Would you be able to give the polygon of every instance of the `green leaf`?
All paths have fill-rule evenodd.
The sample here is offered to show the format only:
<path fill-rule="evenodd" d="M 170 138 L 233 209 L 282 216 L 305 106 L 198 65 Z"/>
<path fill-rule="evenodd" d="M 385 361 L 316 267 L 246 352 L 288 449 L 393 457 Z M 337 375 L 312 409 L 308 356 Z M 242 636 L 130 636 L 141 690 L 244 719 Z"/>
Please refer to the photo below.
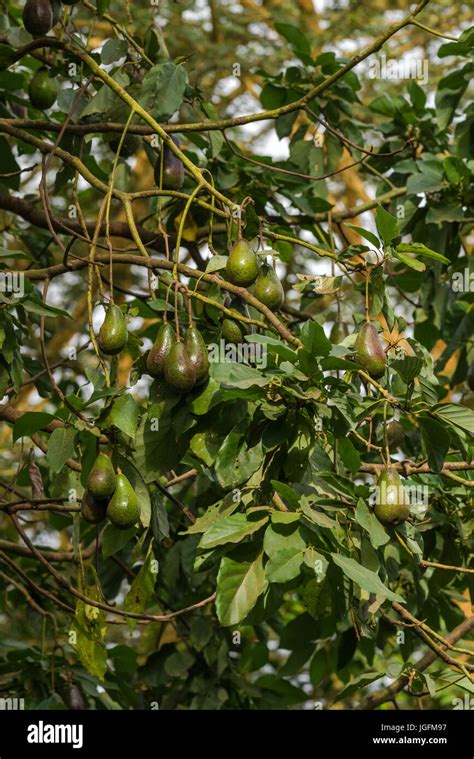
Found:
<path fill-rule="evenodd" d="M 144 107 L 158 120 L 168 120 L 178 109 L 182 102 L 187 81 L 187 75 L 183 65 L 166 61 L 153 66 L 147 73 L 143 80 L 139 100 L 140 105 Z"/>
<path fill-rule="evenodd" d="M 263 386 L 270 383 L 271 378 L 263 376 L 261 372 L 244 364 L 239 364 L 227 362 L 221 363 L 212 363 L 210 372 L 212 377 L 218 382 L 226 386 L 246 389 L 255 386 Z"/>
<path fill-rule="evenodd" d="M 454 427 L 462 430 L 467 433 L 472 437 L 474 436 L 474 411 L 467 407 L 460 404 L 446 403 L 435 407 L 433 411 L 440 420 L 447 422 Z"/>
<path fill-rule="evenodd" d="M 417 259 L 409 256 L 397 249 L 393 251 L 393 256 L 412 269 L 416 271 L 421 272 L 426 270 L 426 265 L 422 262 Z"/>
<path fill-rule="evenodd" d="M 356 225 L 351 224 L 347 224 L 347 226 L 362 237 L 368 241 L 378 249 L 380 249 L 380 241 L 378 237 L 372 232 Z"/>
<path fill-rule="evenodd" d="M 274 554 L 267 563 L 265 567 L 265 574 L 269 582 L 284 583 L 295 578 L 299 575 L 304 556 L 303 551 L 290 547 L 281 549 Z"/>
<path fill-rule="evenodd" d="M 57 427 L 52 433 L 49 439 L 48 444 L 47 460 L 52 472 L 60 472 L 64 467 L 67 459 L 74 457 L 75 451 L 75 445 L 76 429 L 65 427 Z"/>
<path fill-rule="evenodd" d="M 351 696 L 359 690 L 376 681 L 383 677 L 383 674 L 375 672 L 366 672 L 353 679 L 345 686 L 339 692 L 334 700 L 334 703 Z"/>
<path fill-rule="evenodd" d="M 124 40 L 114 39 L 110 39 L 105 42 L 101 52 L 101 59 L 104 64 L 108 65 L 126 56 L 128 51 L 128 43 Z"/>
<path fill-rule="evenodd" d="M 443 468 L 444 460 L 450 444 L 450 436 L 444 425 L 440 422 L 425 414 L 419 414 L 417 418 L 428 459 L 428 463 L 433 470 L 439 472 Z"/>
<path fill-rule="evenodd" d="M 225 268 L 228 260 L 228 256 L 214 255 L 209 260 L 206 266 L 205 271 L 209 273 L 220 270 Z"/>
<path fill-rule="evenodd" d="M 255 605 L 258 598 L 265 589 L 266 585 L 265 573 L 263 566 L 263 551 L 250 561 L 237 561 L 229 557 L 224 557 L 221 561 L 217 581 L 216 609 L 219 621 L 223 626 L 237 625 L 246 617 Z"/>
<path fill-rule="evenodd" d="M 114 402 L 106 420 L 115 426 L 133 439 L 136 433 L 138 422 L 140 408 L 134 399 L 129 393 L 118 398 Z"/>
<path fill-rule="evenodd" d="M 214 522 L 204 534 L 199 543 L 199 548 L 204 549 L 208 549 L 228 543 L 237 543 L 249 535 L 255 532 L 268 522 L 267 516 L 260 520 L 255 522 L 248 520 L 245 514 L 241 513 L 237 513 L 224 517 Z"/>
<path fill-rule="evenodd" d="M 447 264 L 451 264 L 450 260 L 443 255 L 436 252 L 425 246 L 424 244 L 416 242 L 410 243 L 401 243 L 397 245 L 396 251 L 399 253 L 412 253 L 416 255 L 432 259 Z"/>
<path fill-rule="evenodd" d="M 376 224 L 378 232 L 385 245 L 389 245 L 392 241 L 394 239 L 400 235 L 399 228 L 398 219 L 384 209 L 383 206 L 378 206 L 376 212 Z"/>
<path fill-rule="evenodd" d="M 363 500 L 359 498 L 355 514 L 355 518 L 358 523 L 369 535 L 372 546 L 377 550 L 379 547 L 384 545 L 389 542 L 390 537 L 383 526 L 372 511 L 367 506 Z"/>
<path fill-rule="evenodd" d="M 126 530 L 120 529 L 111 524 L 107 524 L 104 530 L 102 539 L 101 548 L 102 554 L 104 558 L 108 558 L 118 552 L 128 544 L 133 539 L 138 529 L 134 526 Z"/>
<path fill-rule="evenodd" d="M 13 428 L 13 442 L 25 436 L 30 436 L 37 432 L 50 423 L 56 418 L 52 415 L 44 412 L 25 412 L 20 418 L 15 421 Z"/>
<path fill-rule="evenodd" d="M 381 596 L 389 600 L 405 604 L 405 600 L 399 595 L 388 589 L 382 582 L 376 573 L 364 567 L 353 559 L 332 552 L 331 556 L 335 564 L 341 568 L 345 575 L 365 591 Z"/>
<path fill-rule="evenodd" d="M 133 581 L 124 603 L 124 610 L 129 612 L 138 613 L 143 613 L 147 604 L 153 595 L 157 574 L 157 562 L 152 552 L 153 538 L 150 542 L 145 561 Z M 127 619 L 127 623 L 130 629 L 134 629 L 138 620 L 131 619 Z"/>
<path fill-rule="evenodd" d="M 305 323 L 301 331 L 301 337 L 305 350 L 313 356 L 328 356 L 332 348 L 332 344 L 325 335 L 322 325 L 312 320 Z"/>

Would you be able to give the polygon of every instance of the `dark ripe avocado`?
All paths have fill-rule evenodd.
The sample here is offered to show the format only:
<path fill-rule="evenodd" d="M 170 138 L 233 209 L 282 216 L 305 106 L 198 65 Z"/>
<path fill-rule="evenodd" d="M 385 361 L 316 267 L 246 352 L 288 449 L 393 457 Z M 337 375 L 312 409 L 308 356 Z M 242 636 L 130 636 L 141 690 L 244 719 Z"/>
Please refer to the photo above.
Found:
<path fill-rule="evenodd" d="M 164 376 L 164 371 L 165 361 L 173 345 L 176 341 L 175 332 L 172 326 L 168 323 L 163 323 L 159 329 L 154 343 L 148 354 L 146 363 L 148 372 L 152 377 L 156 378 Z"/>
<path fill-rule="evenodd" d="M 125 137 L 121 147 L 120 153 L 121 157 L 128 158 L 134 154 L 140 147 L 140 139 L 137 135 L 131 134 L 127 134 Z M 119 136 L 108 140 L 108 145 L 112 151 L 116 154 L 119 147 L 121 137 Z"/>
<path fill-rule="evenodd" d="M 109 457 L 104 454 L 99 453 L 89 473 L 87 481 L 87 488 L 90 494 L 97 500 L 108 500 L 112 495 L 114 491 L 116 482 L 115 472 L 113 466 Z"/>
<path fill-rule="evenodd" d="M 47 69 L 41 68 L 35 73 L 30 82 L 28 92 L 31 104 L 36 108 L 40 110 L 45 110 L 49 108 L 55 103 L 58 92 L 58 85 L 56 79 L 50 78 Z"/>
<path fill-rule="evenodd" d="M 165 189 L 178 190 L 182 187 L 184 180 L 184 166 L 180 159 L 175 155 L 167 145 L 163 145 L 163 166 L 162 187 Z M 160 186 L 161 157 L 159 157 L 155 165 L 155 169 L 154 176 L 156 185 Z M 171 135 L 172 141 L 177 145 L 177 140 Z"/>
<path fill-rule="evenodd" d="M 107 507 L 107 516 L 113 525 L 120 529 L 127 529 L 135 525 L 139 517 L 139 509 L 136 495 L 128 479 L 120 471 L 116 478 L 116 484 L 114 493 Z"/>
<path fill-rule="evenodd" d="M 386 358 L 384 350 L 376 329 L 371 323 L 365 322 L 360 329 L 355 344 L 355 361 L 359 364 L 374 378 L 379 378 L 384 375 Z"/>
<path fill-rule="evenodd" d="M 233 319 L 225 317 L 223 321 L 222 326 L 222 336 L 226 342 L 235 344 L 239 344 L 243 342 L 245 333 L 243 327 L 243 323 Z"/>
<path fill-rule="evenodd" d="M 238 286 L 247 287 L 254 283 L 258 275 L 259 271 L 258 260 L 249 243 L 244 239 L 240 239 L 234 245 L 229 255 L 224 273 L 228 281 Z"/>
<path fill-rule="evenodd" d="M 195 367 L 191 360 L 185 347 L 182 342 L 176 342 L 172 347 L 165 361 L 165 379 L 169 386 L 182 393 L 189 392 L 194 386 L 196 379 Z"/>
<path fill-rule="evenodd" d="M 97 524 L 105 520 L 107 503 L 105 500 L 98 500 L 86 489 L 84 492 L 81 505 L 81 515 L 85 521 L 91 524 Z"/>
<path fill-rule="evenodd" d="M 404 438 L 404 430 L 401 424 L 396 420 L 394 420 L 388 424 L 386 432 L 387 437 L 387 441 L 390 449 L 398 448 L 403 442 Z"/>
<path fill-rule="evenodd" d="M 112 304 L 107 307 L 105 318 L 98 335 L 98 343 L 102 352 L 107 355 L 115 355 L 121 352 L 126 346 L 128 337 L 126 324 L 124 316 L 119 306 Z"/>
<path fill-rule="evenodd" d="M 405 521 L 409 515 L 409 508 L 407 494 L 404 488 L 400 477 L 397 471 L 393 466 L 381 471 L 377 484 L 377 498 L 374 511 L 377 517 L 382 524 L 390 526 Z"/>
<path fill-rule="evenodd" d="M 271 310 L 276 311 L 280 309 L 284 301 L 284 291 L 280 281 L 274 269 L 270 266 L 265 265 L 260 272 L 256 281 L 253 294 L 257 299 Z"/>
<path fill-rule="evenodd" d="M 196 385 L 200 385 L 208 378 L 209 372 L 209 359 L 207 346 L 199 330 L 194 326 L 190 326 L 186 331 L 184 337 L 184 345 L 195 371 L 195 381 Z"/>
<path fill-rule="evenodd" d="M 467 383 L 470 389 L 474 391 L 474 361 L 470 366 L 467 373 Z"/>
<path fill-rule="evenodd" d="M 346 324 L 339 321 L 336 321 L 332 326 L 329 339 L 333 345 L 341 343 L 345 338 L 348 334 L 348 328 Z"/>
<path fill-rule="evenodd" d="M 23 21 L 25 29 L 33 36 L 39 37 L 47 34 L 51 29 L 53 25 L 53 11 L 49 0 L 27 0 L 23 12 Z"/>

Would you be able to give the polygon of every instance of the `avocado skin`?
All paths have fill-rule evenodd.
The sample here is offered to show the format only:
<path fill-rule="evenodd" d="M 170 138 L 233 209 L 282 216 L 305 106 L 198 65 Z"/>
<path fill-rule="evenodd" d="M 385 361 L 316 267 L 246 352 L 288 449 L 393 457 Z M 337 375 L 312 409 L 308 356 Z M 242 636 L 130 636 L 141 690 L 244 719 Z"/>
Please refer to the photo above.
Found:
<path fill-rule="evenodd" d="M 172 347 L 165 361 L 165 377 L 167 384 L 179 392 L 184 393 L 189 392 L 194 386 L 196 379 L 195 368 L 183 343 L 177 341 Z"/>
<path fill-rule="evenodd" d="M 131 134 L 127 134 L 125 137 L 121 147 L 120 154 L 121 158 L 129 158 L 140 148 L 140 139 L 137 135 Z M 108 140 L 108 145 L 112 151 L 116 154 L 118 151 L 121 137 L 119 136 Z"/>
<path fill-rule="evenodd" d="M 165 322 L 160 326 L 154 343 L 148 354 L 146 363 L 148 372 L 152 377 L 157 378 L 164 376 L 164 371 L 165 361 L 173 345 L 176 341 L 175 333 L 173 328 L 170 324 Z"/>
<path fill-rule="evenodd" d="M 94 499 L 99 500 L 106 500 L 112 496 L 115 488 L 115 472 L 112 463 L 107 455 L 100 453 L 96 458 L 87 478 L 87 489 Z"/>
<path fill-rule="evenodd" d="M 393 466 L 381 471 L 377 484 L 377 501 L 374 508 L 375 514 L 381 523 L 387 526 L 395 525 L 406 520 L 409 515 L 409 506 L 407 502 L 407 496 L 400 477 L 397 471 Z"/>
<path fill-rule="evenodd" d="M 23 21 L 25 29 L 33 36 L 42 36 L 47 34 L 51 29 L 53 25 L 53 11 L 49 0 L 27 0 L 23 10 Z"/>
<path fill-rule="evenodd" d="M 244 239 L 240 239 L 234 245 L 229 255 L 225 269 L 225 276 L 231 283 L 238 286 L 247 287 L 254 283 L 259 273 L 258 260 L 249 243 Z"/>
<path fill-rule="evenodd" d="M 275 271 L 272 267 L 267 266 L 262 269 L 257 278 L 255 285 L 253 294 L 257 299 L 271 310 L 276 311 L 280 309 L 284 301 L 284 291 L 280 281 Z"/>
<path fill-rule="evenodd" d="M 55 103 L 58 92 L 58 86 L 56 80 L 49 77 L 47 70 L 42 68 L 35 73 L 30 82 L 28 92 L 30 101 L 33 106 L 40 110 L 45 110 L 49 108 Z"/>
<path fill-rule="evenodd" d="M 388 424 L 386 432 L 387 437 L 387 441 L 390 448 L 398 448 L 403 442 L 405 434 L 402 425 L 396 420 L 394 420 Z"/>
<path fill-rule="evenodd" d="M 226 342 L 235 344 L 239 344 L 243 342 L 244 338 L 244 332 L 241 323 L 236 320 L 227 317 L 223 320 L 222 327 L 222 336 Z"/>
<path fill-rule="evenodd" d="M 184 345 L 195 371 L 195 384 L 199 385 L 207 380 L 209 373 L 209 360 L 207 346 L 199 330 L 194 326 L 190 326 L 186 331 L 184 337 Z"/>
<path fill-rule="evenodd" d="M 95 499 L 88 490 L 85 490 L 81 504 L 81 515 L 85 521 L 91 524 L 97 524 L 101 522 L 105 519 L 107 505 L 106 501 L 102 501 Z"/>
<path fill-rule="evenodd" d="M 107 307 L 105 318 L 98 335 L 98 343 L 102 352 L 107 355 L 115 355 L 121 352 L 127 344 L 128 335 L 124 316 L 119 306 L 112 304 Z"/>
<path fill-rule="evenodd" d="M 116 485 L 114 493 L 107 506 L 107 516 L 113 525 L 120 529 L 127 529 L 135 525 L 139 517 L 139 509 L 136 495 L 128 479 L 122 473 L 118 473 L 116 479 Z"/>
<path fill-rule="evenodd" d="M 372 323 L 365 322 L 360 329 L 355 344 L 355 361 L 359 364 L 375 379 L 382 377 L 385 372 L 386 355 L 376 329 Z"/>
<path fill-rule="evenodd" d="M 67 690 L 65 701 L 70 710 L 87 710 L 88 706 L 87 702 L 82 692 L 78 686 L 74 683 L 70 683 Z"/>
<path fill-rule="evenodd" d="M 162 185 L 163 189 L 179 190 L 183 184 L 185 175 L 184 170 L 184 166 L 181 160 L 173 153 L 166 143 L 163 147 L 163 168 Z M 158 187 L 160 186 L 160 164 L 161 158 L 159 157 L 156 162 L 154 173 L 155 182 Z M 171 135 L 172 141 L 178 146 L 177 140 Z"/>
<path fill-rule="evenodd" d="M 333 345 L 341 343 L 345 338 L 348 334 L 348 329 L 346 324 L 339 321 L 336 321 L 332 326 L 329 338 Z"/>

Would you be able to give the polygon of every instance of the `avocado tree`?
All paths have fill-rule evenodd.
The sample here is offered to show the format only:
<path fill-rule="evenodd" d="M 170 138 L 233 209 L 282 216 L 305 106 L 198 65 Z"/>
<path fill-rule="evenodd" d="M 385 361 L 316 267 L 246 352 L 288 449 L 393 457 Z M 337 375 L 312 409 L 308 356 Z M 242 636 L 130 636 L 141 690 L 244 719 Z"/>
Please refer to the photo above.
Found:
<path fill-rule="evenodd" d="M 303 0 L 291 4 L 173 3 L 136 8 L 119 1 L 4 0 L 0 20 L 0 214 L 3 236 L 0 252 L 0 462 L 0 696 L 24 698 L 27 709 L 455 708 L 474 692 L 471 607 L 474 441 L 473 161 L 474 109 L 469 97 L 474 31 L 466 26 L 468 3 L 420 2 L 324 3 L 319 12 Z"/>

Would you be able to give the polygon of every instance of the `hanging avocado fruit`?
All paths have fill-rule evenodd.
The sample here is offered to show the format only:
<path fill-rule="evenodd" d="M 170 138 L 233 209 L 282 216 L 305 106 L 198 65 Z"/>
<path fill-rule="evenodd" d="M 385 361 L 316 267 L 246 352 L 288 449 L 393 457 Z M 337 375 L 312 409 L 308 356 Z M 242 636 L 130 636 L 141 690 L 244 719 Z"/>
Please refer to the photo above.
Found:
<path fill-rule="evenodd" d="M 239 344 L 243 342 L 245 334 L 242 323 L 234 319 L 228 318 L 223 319 L 221 335 L 227 343 Z"/>
<path fill-rule="evenodd" d="M 98 335 L 98 343 L 101 351 L 107 355 L 115 355 L 121 352 L 126 346 L 128 337 L 125 319 L 120 307 L 114 304 L 112 304 L 107 307 L 105 318 Z"/>
<path fill-rule="evenodd" d="M 387 442 L 391 450 L 399 447 L 403 442 L 405 434 L 402 425 L 396 420 L 394 420 L 388 424 L 386 430 Z"/>
<path fill-rule="evenodd" d="M 107 507 L 107 516 L 112 524 L 120 529 L 127 529 L 135 525 L 139 517 L 139 509 L 136 495 L 128 479 L 119 471 L 116 478 L 116 484 L 114 493 Z"/>
<path fill-rule="evenodd" d="M 163 189 L 179 190 L 182 186 L 184 181 L 184 166 L 180 159 L 176 156 L 167 145 L 163 145 L 163 164 L 162 185 Z M 154 176 L 156 185 L 160 187 L 161 156 L 159 157 L 155 165 Z M 171 136 L 172 141 L 177 145 L 177 140 Z"/>
<path fill-rule="evenodd" d="M 209 359 L 207 346 L 199 330 L 191 324 L 186 331 L 184 337 L 184 345 L 195 371 L 195 384 L 200 385 L 207 380 L 209 373 Z"/>
<path fill-rule="evenodd" d="M 99 500 L 108 500 L 114 492 L 116 481 L 114 468 L 108 456 L 101 453 L 97 457 L 89 473 L 87 481 L 87 489 L 94 499 Z"/>
<path fill-rule="evenodd" d="M 27 0 L 23 12 L 23 21 L 25 29 L 33 36 L 39 37 L 47 34 L 51 29 L 53 25 L 53 10 L 49 0 Z"/>
<path fill-rule="evenodd" d="M 467 373 L 467 378 L 466 378 L 469 388 L 474 391 L 474 361 L 470 366 Z"/>
<path fill-rule="evenodd" d="M 124 158 L 129 158 L 140 148 L 140 139 L 137 135 L 131 134 L 127 134 L 124 139 L 120 151 L 120 156 Z M 119 148 L 121 137 L 114 137 L 108 140 L 108 147 L 116 154 Z"/>
<path fill-rule="evenodd" d="M 107 502 L 104 500 L 98 500 L 86 489 L 83 495 L 81 506 L 81 515 L 85 521 L 91 524 L 97 524 L 103 521 L 106 516 Z"/>
<path fill-rule="evenodd" d="M 341 343 L 348 335 L 348 328 L 346 324 L 339 321 L 336 321 L 332 326 L 329 338 L 332 344 L 335 345 Z"/>
<path fill-rule="evenodd" d="M 407 494 L 404 488 L 400 477 L 397 471 L 394 467 L 389 467 L 381 472 L 380 476 L 377 483 L 377 499 L 374 510 L 377 517 L 382 524 L 390 526 L 405 521 L 409 515 L 409 510 Z"/>
<path fill-rule="evenodd" d="M 82 692 L 78 686 L 74 683 L 70 683 L 67 690 L 65 700 L 66 705 L 68 706 L 70 710 L 86 710 L 88 706 L 87 702 Z"/>
<path fill-rule="evenodd" d="M 358 334 L 355 345 L 355 361 L 359 364 L 375 379 L 383 376 L 385 372 L 386 355 L 376 329 L 371 323 L 365 322 L 362 326 Z"/>
<path fill-rule="evenodd" d="M 247 287 L 254 283 L 259 273 L 259 267 L 257 258 L 250 245 L 246 240 L 240 239 L 234 245 L 229 255 L 225 269 L 225 275 L 229 282 L 235 285 L 243 287 Z"/>
<path fill-rule="evenodd" d="M 30 82 L 28 92 L 32 106 L 40 110 L 45 110 L 49 108 L 55 103 L 58 92 L 58 86 L 57 81 L 49 76 L 47 69 L 41 68 L 35 73 Z"/>
<path fill-rule="evenodd" d="M 186 349 L 185 345 L 181 342 L 176 342 L 172 347 L 165 361 L 165 378 L 167 383 L 174 389 L 179 392 L 184 393 L 189 392 L 194 386 L 196 379 L 196 374 L 195 367 Z"/>
<path fill-rule="evenodd" d="M 164 377 L 165 361 L 172 347 L 176 341 L 175 333 L 173 328 L 169 323 L 165 322 L 160 326 L 154 343 L 148 354 L 146 363 L 148 374 L 155 378 Z"/>
<path fill-rule="evenodd" d="M 255 285 L 253 294 L 257 299 L 271 310 L 276 311 L 280 309 L 284 301 L 284 291 L 280 281 L 274 269 L 270 266 L 264 265 L 257 278 Z"/>

